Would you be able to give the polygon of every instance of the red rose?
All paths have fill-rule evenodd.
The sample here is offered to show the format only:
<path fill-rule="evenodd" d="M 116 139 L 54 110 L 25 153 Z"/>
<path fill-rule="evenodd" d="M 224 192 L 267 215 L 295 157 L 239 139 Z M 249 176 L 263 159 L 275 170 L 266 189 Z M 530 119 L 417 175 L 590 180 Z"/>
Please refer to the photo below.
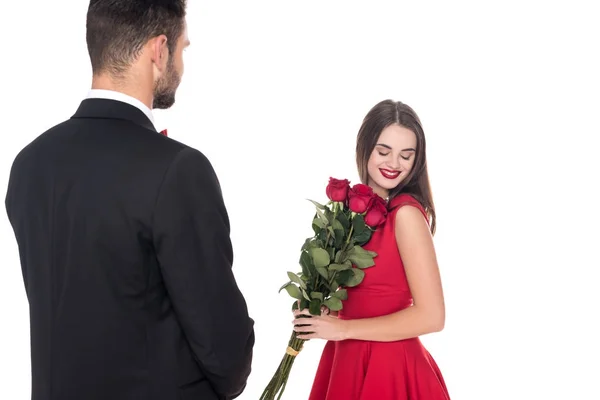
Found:
<path fill-rule="evenodd" d="M 376 195 L 372 198 L 370 202 L 364 219 L 366 224 L 372 228 L 375 228 L 382 224 L 386 221 L 387 209 L 385 201 L 380 197 Z"/>
<path fill-rule="evenodd" d="M 373 190 L 370 186 L 362 184 L 356 184 L 349 190 L 348 195 L 349 201 L 349 205 L 350 210 L 354 212 L 359 214 L 364 213 L 367 209 L 371 200 L 374 195 Z"/>
<path fill-rule="evenodd" d="M 350 181 L 346 179 L 341 180 L 333 178 L 330 178 L 329 184 L 326 188 L 326 193 L 328 197 L 331 201 L 338 202 L 344 202 L 346 201 L 349 188 Z"/>

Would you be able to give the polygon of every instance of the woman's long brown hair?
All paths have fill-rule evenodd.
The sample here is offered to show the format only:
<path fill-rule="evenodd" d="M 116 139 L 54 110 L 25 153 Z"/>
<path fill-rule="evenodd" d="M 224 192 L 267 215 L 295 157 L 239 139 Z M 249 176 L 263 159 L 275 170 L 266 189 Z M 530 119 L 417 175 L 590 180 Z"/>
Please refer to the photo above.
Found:
<path fill-rule="evenodd" d="M 424 132 L 419 118 L 415 111 L 406 104 L 388 99 L 376 104 L 366 115 L 358 132 L 356 150 L 356 161 L 361 183 L 368 184 L 369 177 L 367 165 L 370 157 L 383 130 L 390 125 L 397 124 L 410 130 L 416 135 L 417 143 L 414 165 L 409 175 L 396 187 L 389 191 L 389 201 L 401 193 L 411 194 L 424 208 L 429 218 L 431 234 L 435 234 L 436 226 L 436 214 L 428 174 L 426 156 L 426 142 Z"/>

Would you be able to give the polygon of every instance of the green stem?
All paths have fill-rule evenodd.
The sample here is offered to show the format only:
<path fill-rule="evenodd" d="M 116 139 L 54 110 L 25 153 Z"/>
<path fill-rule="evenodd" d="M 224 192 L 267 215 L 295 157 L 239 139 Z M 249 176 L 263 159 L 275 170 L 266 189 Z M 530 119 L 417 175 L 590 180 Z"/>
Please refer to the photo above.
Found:
<path fill-rule="evenodd" d="M 348 244 L 349 243 L 351 238 L 352 238 L 353 230 L 353 225 L 351 225 L 348 237 L 347 236 L 346 244 Z"/>
<path fill-rule="evenodd" d="M 279 395 L 277 399 L 278 400 L 280 400 L 284 392 L 288 380 L 286 378 L 285 382 L 284 382 Z"/>
<path fill-rule="evenodd" d="M 336 202 L 330 202 L 330 204 L 333 204 L 333 219 L 334 221 L 337 217 L 337 215 L 339 210 L 338 203 Z M 314 287 L 319 289 L 321 282 L 321 278 L 322 278 L 320 274 L 317 274 Z M 329 246 L 329 242 L 331 233 L 328 229 L 325 243 L 324 246 L 326 250 Z"/>
<path fill-rule="evenodd" d="M 333 283 L 335 279 L 338 272 L 339 271 L 334 271 L 329 282 L 329 286 L 331 286 Z"/>
<path fill-rule="evenodd" d="M 278 381 L 277 388 L 279 392 L 278 400 L 282 397 L 284 390 L 288 381 L 291 370 L 294 360 L 295 357 L 291 356 L 286 359 L 283 369 L 284 372 L 280 378 L 282 378 Z"/>
<path fill-rule="evenodd" d="M 334 205 L 333 210 L 334 208 L 333 214 L 334 212 L 333 219 L 334 221 L 337 217 L 338 210 L 337 203 L 333 203 Z M 326 249 L 329 246 L 330 232 L 331 231 L 327 230 L 327 238 L 325 244 Z"/>
<path fill-rule="evenodd" d="M 282 359 L 275 373 L 267 386 L 261 395 L 260 400 L 274 400 L 278 393 L 277 400 L 281 399 L 286 386 L 296 356 L 291 355 L 286 353 Z M 296 338 L 296 332 L 292 332 L 292 336 L 288 342 L 288 346 L 297 351 L 301 350 L 305 341 L 305 340 Z"/>

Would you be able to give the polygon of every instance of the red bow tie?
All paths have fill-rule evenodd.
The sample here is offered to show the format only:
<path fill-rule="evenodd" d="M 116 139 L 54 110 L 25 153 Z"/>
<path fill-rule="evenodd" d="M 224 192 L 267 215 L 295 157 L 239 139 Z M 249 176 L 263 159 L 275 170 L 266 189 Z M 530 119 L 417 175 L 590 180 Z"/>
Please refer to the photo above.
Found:
<path fill-rule="evenodd" d="M 160 132 L 160 133 L 165 136 L 168 136 L 167 131 L 167 129 L 165 129 Z"/>

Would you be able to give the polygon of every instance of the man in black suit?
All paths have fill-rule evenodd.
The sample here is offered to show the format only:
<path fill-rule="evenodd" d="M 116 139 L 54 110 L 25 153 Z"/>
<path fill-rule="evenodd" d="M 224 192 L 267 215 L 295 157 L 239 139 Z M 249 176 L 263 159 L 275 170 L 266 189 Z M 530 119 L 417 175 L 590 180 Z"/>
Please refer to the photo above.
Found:
<path fill-rule="evenodd" d="M 87 18 L 87 40 L 93 71 L 92 90 L 72 117 L 40 135 L 17 155 L 12 166 L 6 198 L 6 209 L 18 243 L 25 287 L 30 307 L 32 386 L 32 400 L 140 400 L 233 399 L 243 392 L 250 372 L 254 342 L 254 324 L 232 273 L 232 252 L 228 217 L 215 172 L 204 154 L 157 132 L 153 124 L 151 108 L 168 108 L 173 104 L 183 69 L 182 51 L 189 44 L 185 18 L 186 0 L 91 0 Z"/>

